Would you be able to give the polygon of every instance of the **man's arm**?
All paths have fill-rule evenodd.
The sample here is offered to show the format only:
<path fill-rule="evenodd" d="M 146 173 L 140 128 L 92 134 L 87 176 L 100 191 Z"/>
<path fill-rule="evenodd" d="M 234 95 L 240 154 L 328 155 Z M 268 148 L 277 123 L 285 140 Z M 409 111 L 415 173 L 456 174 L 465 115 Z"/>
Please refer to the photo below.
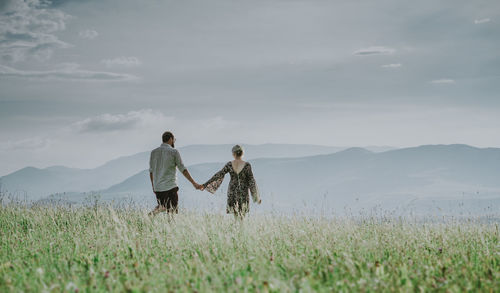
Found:
<path fill-rule="evenodd" d="M 151 152 L 150 156 L 149 167 L 150 181 L 151 179 L 152 188 L 153 192 L 155 192 L 154 188 L 153 177 L 153 165 L 154 161 L 153 152 Z"/>
<path fill-rule="evenodd" d="M 176 165 L 180 172 L 185 176 L 187 180 L 191 182 L 193 186 L 197 189 L 201 189 L 201 185 L 200 185 L 194 181 L 186 167 L 185 167 L 183 163 L 179 152 L 177 150 L 176 155 Z"/>
<path fill-rule="evenodd" d="M 201 185 L 200 185 L 194 181 L 194 180 L 191 176 L 188 170 L 187 169 L 183 169 L 185 170 L 181 173 L 187 178 L 185 179 L 189 180 L 196 189 L 200 189 L 201 187 Z"/>
<path fill-rule="evenodd" d="M 148 173 L 150 174 L 150 178 L 153 191 L 154 192 L 153 176 L 153 173 L 152 172 Z"/>

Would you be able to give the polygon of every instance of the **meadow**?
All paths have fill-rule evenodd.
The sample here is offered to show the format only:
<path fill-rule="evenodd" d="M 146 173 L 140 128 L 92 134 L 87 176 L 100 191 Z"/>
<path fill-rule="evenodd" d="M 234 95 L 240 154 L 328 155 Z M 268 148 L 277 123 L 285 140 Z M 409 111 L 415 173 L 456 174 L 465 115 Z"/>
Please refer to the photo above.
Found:
<path fill-rule="evenodd" d="M 319 217 L 268 215 L 252 215 L 242 221 L 236 221 L 228 215 L 206 214 L 184 210 L 172 218 L 164 213 L 150 218 L 145 210 L 129 209 L 114 209 L 102 206 L 72 208 L 42 207 L 28 207 L 17 205 L 0 205 L 0 292 L 102 292 L 106 291 L 129 292 L 207 291 L 252 292 L 421 292 L 425 291 L 448 292 L 480 291 L 487 292 L 500 292 L 500 253 L 498 223 L 469 219 L 438 221 L 420 221 L 409 219 L 378 217 Z"/>

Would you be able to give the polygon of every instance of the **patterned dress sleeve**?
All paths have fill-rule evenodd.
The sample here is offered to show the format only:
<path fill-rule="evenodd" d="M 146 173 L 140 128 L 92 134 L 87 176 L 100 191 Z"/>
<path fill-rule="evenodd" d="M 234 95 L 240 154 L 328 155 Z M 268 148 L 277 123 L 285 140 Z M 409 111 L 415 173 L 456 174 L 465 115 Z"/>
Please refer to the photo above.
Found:
<path fill-rule="evenodd" d="M 247 177 L 249 181 L 248 184 L 251 195 L 254 202 L 258 202 L 260 199 L 260 194 L 254 177 L 253 174 L 250 163 L 248 163 L 248 177 Z"/>
<path fill-rule="evenodd" d="M 219 188 L 223 181 L 225 174 L 229 172 L 230 170 L 229 168 L 231 167 L 229 162 L 219 171 L 213 175 L 213 177 L 209 179 L 206 183 L 203 184 L 203 187 L 209 192 L 213 194 Z"/>

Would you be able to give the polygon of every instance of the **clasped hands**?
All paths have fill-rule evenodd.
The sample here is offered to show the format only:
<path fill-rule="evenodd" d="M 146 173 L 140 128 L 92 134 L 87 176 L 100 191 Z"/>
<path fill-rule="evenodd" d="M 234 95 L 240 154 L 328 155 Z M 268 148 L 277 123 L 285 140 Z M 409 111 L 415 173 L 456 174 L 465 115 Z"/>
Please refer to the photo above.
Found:
<path fill-rule="evenodd" d="M 206 188 L 204 186 L 199 184 L 195 182 L 191 183 L 193 184 L 194 188 L 198 190 L 202 191 Z"/>

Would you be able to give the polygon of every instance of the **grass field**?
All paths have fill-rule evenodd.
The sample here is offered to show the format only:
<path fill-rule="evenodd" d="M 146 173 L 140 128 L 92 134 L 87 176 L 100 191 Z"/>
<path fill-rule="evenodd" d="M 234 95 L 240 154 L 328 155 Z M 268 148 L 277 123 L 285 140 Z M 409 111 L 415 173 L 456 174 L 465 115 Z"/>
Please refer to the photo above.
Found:
<path fill-rule="evenodd" d="M 0 292 L 41 291 L 52 292 L 141 291 L 232 291 L 286 292 L 291 291 L 384 292 L 449 291 L 454 292 L 473 291 L 500 292 L 500 253 L 498 224 L 475 221 L 449 221 L 445 223 L 425 223 L 408 220 L 369 218 L 335 219 L 274 216 L 252 216 L 239 223 L 225 215 L 208 215 L 183 211 L 172 220 L 164 214 L 151 218 L 146 215 L 146 211 L 130 210 L 115 210 L 103 207 L 70 209 L 40 207 L 0 206 Z"/>

